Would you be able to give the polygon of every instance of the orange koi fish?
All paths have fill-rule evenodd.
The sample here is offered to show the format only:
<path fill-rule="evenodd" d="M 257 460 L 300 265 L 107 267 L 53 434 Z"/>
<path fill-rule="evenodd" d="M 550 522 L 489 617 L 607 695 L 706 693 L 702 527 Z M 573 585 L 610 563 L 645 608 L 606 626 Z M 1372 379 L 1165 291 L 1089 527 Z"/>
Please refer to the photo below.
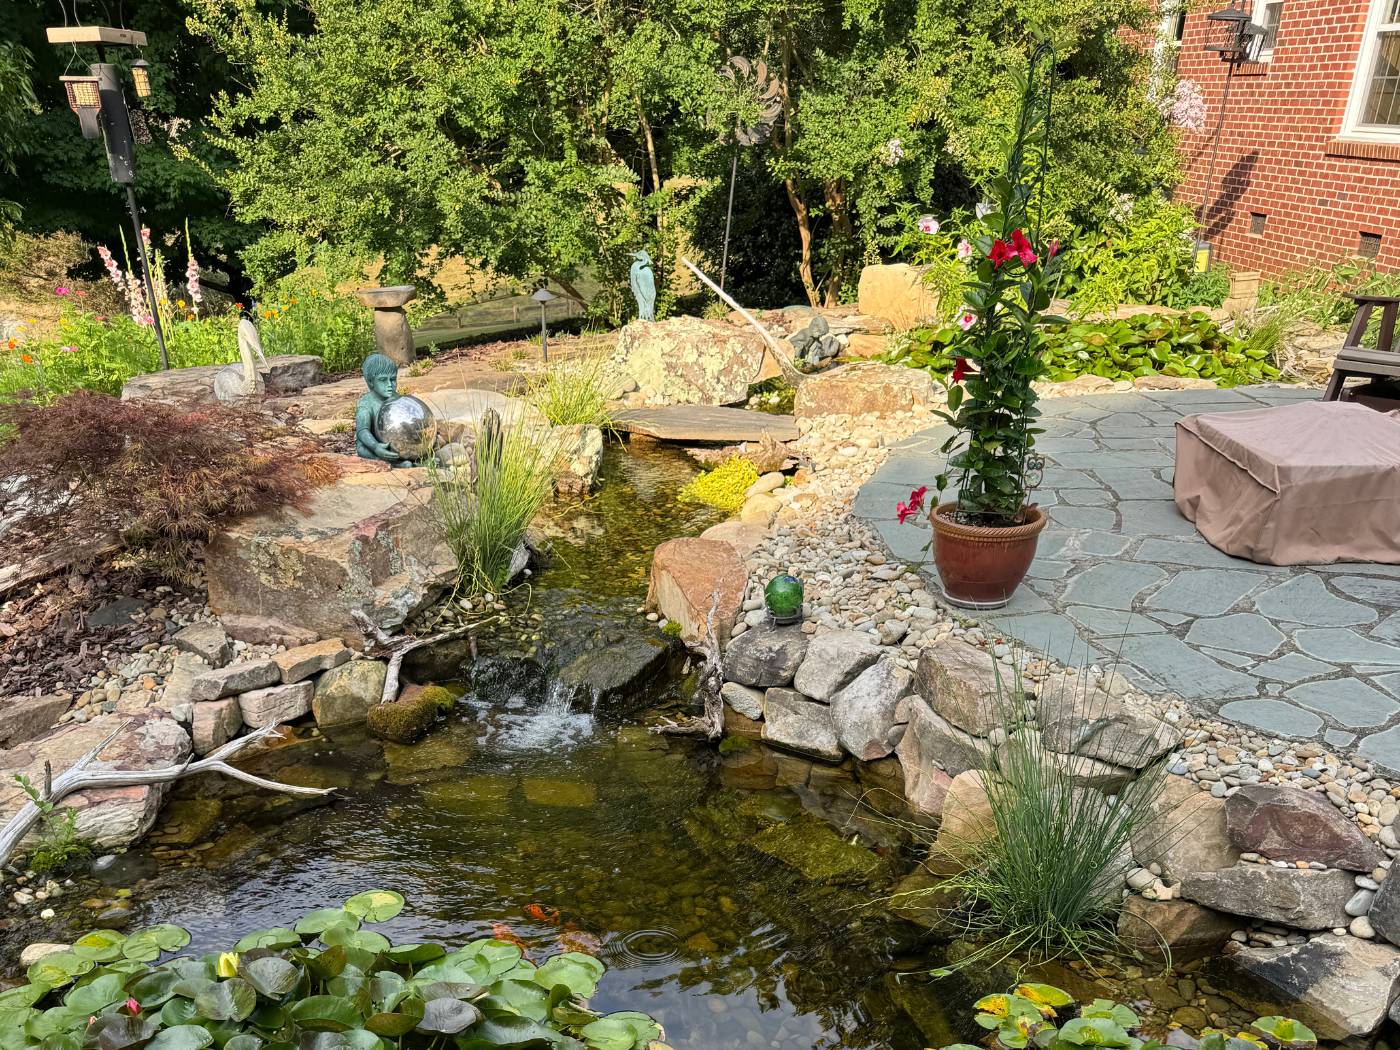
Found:
<path fill-rule="evenodd" d="M 560 911 L 555 908 L 548 908 L 539 904 L 529 904 L 523 910 L 527 916 L 537 921 L 554 925 L 558 925 L 560 921 Z"/>
<path fill-rule="evenodd" d="M 503 923 L 495 923 L 492 927 L 492 937 L 497 940 L 514 945 L 524 952 L 529 948 L 528 943 L 513 931 L 510 926 Z"/>

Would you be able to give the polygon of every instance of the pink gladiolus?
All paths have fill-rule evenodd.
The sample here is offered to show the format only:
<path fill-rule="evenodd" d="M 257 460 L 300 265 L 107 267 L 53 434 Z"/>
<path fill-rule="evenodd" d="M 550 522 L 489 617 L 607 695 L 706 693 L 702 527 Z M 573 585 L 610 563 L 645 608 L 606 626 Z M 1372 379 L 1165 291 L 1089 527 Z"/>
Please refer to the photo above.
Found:
<path fill-rule="evenodd" d="M 73 345 L 65 345 L 60 347 L 60 351 L 68 353 L 76 353 L 79 349 Z"/>

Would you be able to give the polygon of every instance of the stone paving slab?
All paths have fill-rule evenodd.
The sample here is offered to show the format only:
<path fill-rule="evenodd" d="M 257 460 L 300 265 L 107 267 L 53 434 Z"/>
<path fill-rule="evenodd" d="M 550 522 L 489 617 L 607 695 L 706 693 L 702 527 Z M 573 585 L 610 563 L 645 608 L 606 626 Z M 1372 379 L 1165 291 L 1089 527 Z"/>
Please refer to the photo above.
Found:
<path fill-rule="evenodd" d="M 1266 566 L 1231 557 L 1208 545 L 1175 507 L 1171 486 L 1176 420 L 1200 412 L 1247 410 L 1318 398 L 1315 389 L 1260 386 L 1234 389 L 1117 393 L 1042 401 L 1044 433 L 1036 445 L 1048 460 L 1037 499 L 1051 517 L 1025 584 L 1007 608 L 976 617 L 1024 644 L 1068 664 L 1113 664 L 1150 691 L 1177 693 L 1203 713 L 1223 717 L 1271 734 L 1316 739 L 1333 747 L 1350 748 L 1392 770 L 1400 772 L 1400 566 L 1346 563 L 1322 566 Z M 938 425 L 902 441 L 856 498 L 853 511 L 871 524 L 896 556 L 937 577 L 923 550 L 929 529 L 896 523 L 894 506 L 911 488 L 932 482 L 949 429 Z"/>

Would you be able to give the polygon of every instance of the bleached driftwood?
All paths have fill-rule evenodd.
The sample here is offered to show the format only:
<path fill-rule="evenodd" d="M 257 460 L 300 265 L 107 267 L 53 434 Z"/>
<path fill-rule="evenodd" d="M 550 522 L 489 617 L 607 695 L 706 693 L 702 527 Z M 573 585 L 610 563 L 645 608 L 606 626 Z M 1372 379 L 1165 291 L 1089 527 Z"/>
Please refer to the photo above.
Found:
<path fill-rule="evenodd" d="M 797 368 L 795 363 L 768 330 L 755 319 L 750 312 L 742 306 L 699 269 L 696 265 L 683 255 L 682 262 L 711 290 L 724 302 L 741 315 L 749 325 L 753 327 L 765 341 L 778 363 L 786 382 L 794 388 L 808 377 Z"/>
<path fill-rule="evenodd" d="M 407 636 L 395 637 L 388 634 L 379 627 L 360 609 L 352 610 L 352 616 L 382 649 L 381 654 L 389 657 L 380 703 L 389 703 L 397 698 L 402 663 L 407 654 L 414 650 L 427 645 L 450 640 L 469 633 L 499 618 L 493 616 L 481 621 L 422 638 Z"/>
<path fill-rule="evenodd" d="M 720 646 L 714 624 L 720 594 L 717 586 L 706 618 L 706 633 L 700 644 L 702 661 L 697 687 L 703 698 L 703 710 L 701 716 L 688 718 L 678 722 L 667 719 L 650 729 L 653 733 L 671 735 L 703 736 L 712 741 L 720 738 L 723 733 L 723 699 L 721 694 L 723 675 Z"/>
<path fill-rule="evenodd" d="M 319 796 L 328 794 L 334 789 L 297 786 L 269 780 L 227 764 L 225 760 L 246 747 L 265 738 L 279 728 L 275 723 L 228 742 L 199 760 L 188 760 L 178 765 L 146 770 L 127 770 L 91 768 L 99 753 L 131 723 L 125 722 L 95 747 L 80 757 L 71 767 L 45 783 L 42 793 L 44 803 L 55 804 L 72 793 L 85 790 L 172 782 L 185 776 L 208 772 L 219 772 L 233 779 L 269 790 L 302 796 Z M 27 833 L 43 816 L 40 806 L 31 799 L 0 829 L 0 864 L 4 864 Z"/>

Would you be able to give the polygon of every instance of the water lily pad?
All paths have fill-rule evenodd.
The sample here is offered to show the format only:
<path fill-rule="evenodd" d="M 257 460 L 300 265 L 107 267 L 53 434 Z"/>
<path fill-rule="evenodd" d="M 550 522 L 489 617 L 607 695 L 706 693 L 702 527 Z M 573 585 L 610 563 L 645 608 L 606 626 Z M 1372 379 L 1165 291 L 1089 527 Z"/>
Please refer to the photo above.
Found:
<path fill-rule="evenodd" d="M 127 993 L 138 1001 L 143 1009 L 161 1006 L 176 994 L 175 989 L 182 979 L 178 973 L 166 968 L 160 968 L 128 980 L 126 987 Z"/>
<path fill-rule="evenodd" d="M 77 939 L 72 946 L 73 953 L 81 958 L 91 959 L 98 962 L 108 962 L 118 959 L 121 955 L 121 946 L 125 939 L 124 935 L 112 930 L 103 929 L 92 931 Z"/>
<path fill-rule="evenodd" d="M 499 977 L 513 968 L 521 959 L 523 954 L 520 948 L 515 944 L 492 938 L 472 941 L 458 952 L 448 957 L 447 961 L 457 963 L 479 961 L 485 964 L 491 977 Z"/>
<path fill-rule="evenodd" d="M 281 999 L 295 987 L 300 977 L 301 971 L 289 962 L 276 956 L 269 956 L 243 961 L 240 965 L 238 973 L 259 993 L 273 999 Z"/>
<path fill-rule="evenodd" d="M 257 994 L 252 985 L 240 978 L 234 977 L 206 989 L 195 998 L 194 1003 L 199 1015 L 210 1020 L 221 1021 L 228 1020 L 241 1021 L 248 1017 L 257 1005 Z"/>
<path fill-rule="evenodd" d="M 344 997 L 329 995 L 309 996 L 295 1004 L 290 1011 L 291 1016 L 302 1028 L 314 1031 L 343 1032 L 360 1026 L 362 1020 L 360 1012 L 352 1001 Z"/>
<path fill-rule="evenodd" d="M 53 988 L 60 987 L 73 981 L 76 977 L 91 971 L 96 966 L 92 959 L 83 959 L 71 952 L 58 952 L 44 957 L 30 966 L 27 971 L 27 976 L 31 984 L 44 985 Z"/>
<path fill-rule="evenodd" d="M 222 1050 L 261 1050 L 265 1043 L 260 1037 L 247 1033 L 233 1036 L 224 1046 Z"/>
<path fill-rule="evenodd" d="M 156 1027 L 145 1018 L 112 1013 L 101 1016 L 87 1028 L 85 1044 L 98 1050 L 133 1050 L 150 1042 L 156 1034 Z"/>
<path fill-rule="evenodd" d="M 39 1045 L 41 1050 L 83 1050 L 83 1041 L 78 1035 L 71 1033 L 55 1033 L 46 1037 Z"/>
<path fill-rule="evenodd" d="M 306 953 L 305 957 L 307 966 L 317 976 L 325 980 L 338 976 L 349 963 L 349 955 L 345 946 L 337 945 L 318 953 Z"/>
<path fill-rule="evenodd" d="M 184 1024 L 162 1029 L 147 1046 L 147 1050 L 201 1050 L 213 1043 L 214 1037 L 208 1029 L 200 1025 L 192 1024 Z"/>
<path fill-rule="evenodd" d="M 382 922 L 397 916 L 404 908 L 405 900 L 398 892 L 386 890 L 371 890 L 353 896 L 346 901 L 344 907 L 346 911 L 367 922 Z"/>
<path fill-rule="evenodd" d="M 569 952 L 551 958 L 539 967 L 534 980 L 545 988 L 566 987 L 571 994 L 586 998 L 591 997 L 596 990 L 597 983 L 605 971 L 604 965 L 594 957 L 574 952 Z"/>
<path fill-rule="evenodd" d="M 117 974 L 102 974 L 86 984 L 75 987 L 64 996 L 64 1005 L 75 1012 L 90 1015 L 98 1014 L 106 1007 L 127 997 L 123 984 L 122 976 Z"/>
<path fill-rule="evenodd" d="M 416 1027 L 421 1031 L 449 1035 L 456 1035 L 482 1019 L 482 1012 L 474 1006 L 458 999 L 446 998 L 438 998 L 427 1001 L 424 1005 L 424 1015 Z"/>
<path fill-rule="evenodd" d="M 580 1033 L 590 1050 L 633 1050 L 660 1036 L 660 1028 L 651 1018 L 644 1014 L 633 1012 L 619 1012 L 598 1019 L 583 1027 Z"/>
<path fill-rule="evenodd" d="M 274 950 L 281 950 L 301 945 L 301 937 L 293 930 L 285 928 L 270 928 L 245 935 L 234 946 L 234 952 L 241 953 L 256 948 L 266 948 Z"/>
<path fill-rule="evenodd" d="M 295 932 L 304 935 L 318 935 L 333 926 L 346 926 L 357 929 L 361 923 L 357 916 L 343 908 L 321 908 L 313 911 L 303 916 L 295 925 Z"/>
<path fill-rule="evenodd" d="M 159 924 L 137 931 L 126 938 L 122 945 L 122 953 L 127 959 L 145 962 L 154 961 L 162 952 L 179 950 L 190 943 L 190 935 L 185 929 L 172 924 Z"/>
<path fill-rule="evenodd" d="M 0 1009 L 7 1009 L 23 1006 L 30 1006 L 39 1000 L 50 990 L 50 986 L 42 983 L 31 983 L 8 989 L 0 993 Z"/>
<path fill-rule="evenodd" d="M 537 983 L 512 980 L 502 980 L 493 986 L 491 994 L 486 1001 L 515 1014 L 543 1022 L 549 1015 L 549 992 Z"/>
<path fill-rule="evenodd" d="M 329 946 L 342 945 L 348 948 L 357 948 L 377 955 L 386 951 L 391 946 L 388 939 L 376 932 L 343 925 L 336 925 L 328 928 L 320 934 L 320 941 Z"/>
<path fill-rule="evenodd" d="M 163 1026 L 171 1027 L 188 1023 L 196 1018 L 198 1014 L 193 1001 L 182 997 L 175 997 L 167 1001 L 161 1009 L 158 1015 Z"/>
<path fill-rule="evenodd" d="M 413 1030 L 423 1017 L 424 1005 L 422 1000 L 411 998 L 404 1001 L 397 1010 L 372 1014 L 365 1022 L 365 1028 L 378 1035 L 390 1038 L 398 1038 Z"/>
<path fill-rule="evenodd" d="M 398 965 L 406 964 L 417 965 L 441 958 L 446 955 L 446 950 L 441 945 L 433 944 L 391 946 L 384 954 L 389 960 Z"/>
<path fill-rule="evenodd" d="M 364 1029 L 353 1029 L 342 1032 L 303 1032 L 297 1050 L 381 1050 L 385 1045 L 381 1039 L 373 1033 Z"/>

